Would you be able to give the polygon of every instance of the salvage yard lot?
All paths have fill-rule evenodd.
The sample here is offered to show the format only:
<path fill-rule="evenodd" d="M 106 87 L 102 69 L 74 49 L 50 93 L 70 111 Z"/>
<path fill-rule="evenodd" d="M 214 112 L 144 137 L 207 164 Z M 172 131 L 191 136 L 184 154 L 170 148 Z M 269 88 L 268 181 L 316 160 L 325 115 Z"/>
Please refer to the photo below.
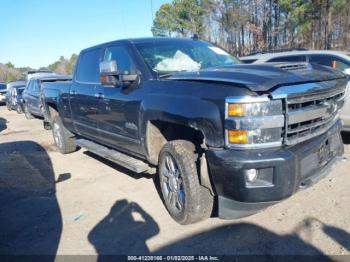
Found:
<path fill-rule="evenodd" d="M 193 225 L 183 226 L 176 224 L 168 214 L 160 199 L 152 179 L 148 176 L 140 176 L 99 158 L 82 149 L 75 153 L 63 156 L 54 148 L 51 131 L 44 130 L 41 120 L 26 120 L 24 116 L 7 110 L 2 105 L 0 114 L 0 254 L 151 254 L 274 254 L 324 254 L 329 255 L 350 254 L 350 196 L 349 161 L 340 162 L 328 177 L 319 182 L 316 186 L 300 192 L 287 200 L 251 217 L 238 220 L 221 220 L 215 217 Z M 345 157 L 350 158 L 350 145 L 345 145 Z"/>

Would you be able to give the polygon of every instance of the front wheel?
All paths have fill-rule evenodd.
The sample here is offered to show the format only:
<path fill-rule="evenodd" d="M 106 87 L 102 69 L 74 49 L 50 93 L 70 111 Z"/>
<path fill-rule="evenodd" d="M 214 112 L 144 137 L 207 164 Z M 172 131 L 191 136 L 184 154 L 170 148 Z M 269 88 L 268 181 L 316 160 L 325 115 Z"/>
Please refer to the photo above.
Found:
<path fill-rule="evenodd" d="M 52 124 L 51 123 L 52 127 L 53 136 L 57 149 L 63 154 L 67 154 L 73 152 L 77 150 L 77 147 L 74 141 L 73 135 L 65 128 L 59 116 L 57 115 L 53 117 Z"/>
<path fill-rule="evenodd" d="M 159 158 L 159 179 L 164 203 L 169 213 L 175 221 L 181 224 L 191 224 L 210 217 L 213 207 L 213 198 L 208 189 L 200 185 L 196 164 L 198 158 L 196 153 L 194 144 L 188 141 L 182 140 L 177 140 L 167 143 L 161 150 Z"/>

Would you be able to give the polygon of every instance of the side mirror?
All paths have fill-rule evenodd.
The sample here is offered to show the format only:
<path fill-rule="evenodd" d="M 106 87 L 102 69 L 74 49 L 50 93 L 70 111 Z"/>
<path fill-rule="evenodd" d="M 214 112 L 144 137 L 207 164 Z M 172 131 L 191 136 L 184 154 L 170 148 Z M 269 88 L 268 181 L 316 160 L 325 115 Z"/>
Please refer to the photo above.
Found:
<path fill-rule="evenodd" d="M 343 73 L 347 75 L 348 76 L 350 76 L 350 68 L 345 68 L 347 69 L 344 69 Z"/>
<path fill-rule="evenodd" d="M 102 85 L 115 87 L 119 86 L 123 84 L 130 84 L 138 79 L 138 75 L 136 74 L 132 74 L 128 71 L 119 71 L 118 69 L 117 62 L 114 60 L 110 61 L 104 61 L 100 63 L 100 80 Z"/>

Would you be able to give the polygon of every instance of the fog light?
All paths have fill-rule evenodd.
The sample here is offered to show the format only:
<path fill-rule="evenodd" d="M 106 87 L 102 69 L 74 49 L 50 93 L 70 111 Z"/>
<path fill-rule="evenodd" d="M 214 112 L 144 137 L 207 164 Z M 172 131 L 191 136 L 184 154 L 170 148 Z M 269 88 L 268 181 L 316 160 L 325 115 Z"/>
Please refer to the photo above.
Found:
<path fill-rule="evenodd" d="M 247 182 L 250 183 L 254 183 L 256 181 L 258 172 L 257 171 L 256 169 L 249 169 L 245 171 L 245 177 Z"/>

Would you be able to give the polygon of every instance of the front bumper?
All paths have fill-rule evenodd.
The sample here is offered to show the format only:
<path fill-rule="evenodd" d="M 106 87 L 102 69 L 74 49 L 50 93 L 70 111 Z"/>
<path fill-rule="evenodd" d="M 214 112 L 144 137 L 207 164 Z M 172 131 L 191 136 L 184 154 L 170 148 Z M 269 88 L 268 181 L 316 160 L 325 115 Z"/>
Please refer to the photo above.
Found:
<path fill-rule="evenodd" d="M 294 146 L 267 150 L 248 150 L 244 151 L 230 150 L 209 150 L 207 154 L 210 172 L 214 186 L 219 199 L 219 216 L 223 218 L 229 218 L 233 216 L 231 210 L 240 211 L 238 217 L 248 215 L 288 197 L 301 188 L 305 188 L 310 186 L 329 173 L 332 167 L 342 155 L 344 150 L 340 134 L 341 126 L 341 122 L 339 121 L 324 134 Z M 256 186 L 247 185 L 245 174 L 247 169 L 255 169 L 271 173 L 268 177 L 271 179 L 270 183 L 260 184 Z"/>

